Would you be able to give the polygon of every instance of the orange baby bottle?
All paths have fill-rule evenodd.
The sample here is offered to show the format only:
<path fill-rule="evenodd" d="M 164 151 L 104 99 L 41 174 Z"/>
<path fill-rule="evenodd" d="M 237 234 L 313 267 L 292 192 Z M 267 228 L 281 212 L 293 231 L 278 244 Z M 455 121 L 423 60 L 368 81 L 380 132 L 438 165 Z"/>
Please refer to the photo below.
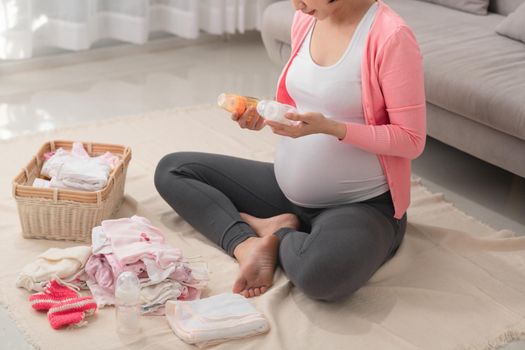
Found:
<path fill-rule="evenodd" d="M 259 100 L 256 98 L 245 96 L 229 93 L 223 93 L 218 96 L 217 102 L 220 107 L 232 113 L 241 114 L 245 112 L 248 107 L 252 107 L 256 108 Z"/>

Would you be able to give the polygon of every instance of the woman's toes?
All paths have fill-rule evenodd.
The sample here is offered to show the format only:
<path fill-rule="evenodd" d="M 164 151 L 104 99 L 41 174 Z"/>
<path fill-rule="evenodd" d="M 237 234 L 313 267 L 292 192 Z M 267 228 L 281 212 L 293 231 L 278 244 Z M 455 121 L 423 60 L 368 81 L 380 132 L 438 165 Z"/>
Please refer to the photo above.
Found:
<path fill-rule="evenodd" d="M 248 291 L 250 299 L 251 298 L 255 297 L 255 294 L 253 288 L 250 288 Z"/>
<path fill-rule="evenodd" d="M 266 286 L 263 286 L 260 288 L 261 294 L 265 293 L 268 289 Z"/>
<path fill-rule="evenodd" d="M 247 284 L 247 280 L 241 274 L 234 283 L 232 290 L 233 293 L 240 293 L 240 292 L 245 290 Z"/>
<path fill-rule="evenodd" d="M 260 296 L 261 294 L 260 288 L 254 288 L 254 292 L 255 296 Z"/>

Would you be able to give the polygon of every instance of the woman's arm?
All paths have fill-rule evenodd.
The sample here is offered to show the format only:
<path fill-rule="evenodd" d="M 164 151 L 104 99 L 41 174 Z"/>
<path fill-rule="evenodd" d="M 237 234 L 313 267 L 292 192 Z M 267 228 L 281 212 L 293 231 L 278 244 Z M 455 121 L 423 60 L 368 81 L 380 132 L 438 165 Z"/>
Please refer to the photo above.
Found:
<path fill-rule="evenodd" d="M 385 43 L 377 58 L 378 73 L 379 81 L 389 119 L 389 124 L 381 125 L 364 125 L 352 123 L 346 123 L 346 132 L 342 142 L 349 143 L 372 153 L 385 155 L 396 156 L 412 159 L 420 155 L 424 148 L 426 136 L 426 108 L 422 57 L 416 40 L 411 30 L 407 27 L 401 27 Z"/>

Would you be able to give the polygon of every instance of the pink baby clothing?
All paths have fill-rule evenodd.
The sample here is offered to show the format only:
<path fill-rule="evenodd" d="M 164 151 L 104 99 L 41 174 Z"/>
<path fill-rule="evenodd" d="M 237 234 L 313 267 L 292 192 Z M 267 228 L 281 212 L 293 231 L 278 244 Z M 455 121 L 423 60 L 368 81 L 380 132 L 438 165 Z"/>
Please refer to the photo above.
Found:
<path fill-rule="evenodd" d="M 50 308 L 47 314 L 48 320 L 51 325 L 54 329 L 58 329 L 69 326 L 80 327 L 87 324 L 86 317 L 94 314 L 97 308 L 97 305 L 93 299 L 94 298 L 87 296 L 89 297 L 79 297 L 75 299 L 66 300 L 61 303 Z"/>
<path fill-rule="evenodd" d="M 86 282 L 89 289 L 91 293 L 99 308 L 104 308 L 102 307 L 108 306 L 115 305 L 116 301 L 114 291 L 113 292 L 103 288 L 99 285 L 98 285 L 96 281 L 91 278 L 89 278 Z"/>
<path fill-rule="evenodd" d="M 112 268 L 104 255 L 91 255 L 86 264 L 85 270 L 86 274 L 100 286 L 105 289 L 109 291 L 114 291 L 114 284 L 115 280 Z"/>
<path fill-rule="evenodd" d="M 35 293 L 29 296 L 29 301 L 31 304 L 32 308 L 38 311 L 47 311 L 51 308 L 61 303 L 66 300 L 76 299 L 80 296 L 77 291 L 67 286 L 62 284 L 56 280 L 51 280 L 46 286 L 42 292 Z"/>
<path fill-rule="evenodd" d="M 61 281 L 52 279 L 45 287 L 43 292 L 32 294 L 29 298 L 32 308 L 38 311 L 47 312 L 48 321 L 55 330 L 67 326 L 82 326 L 86 324 L 85 317 L 91 315 L 95 312 L 97 306 L 92 297 L 86 296 L 82 296 L 75 290 L 64 284 Z"/>
<path fill-rule="evenodd" d="M 188 262 L 184 259 L 180 250 L 165 243 L 164 235 L 159 229 L 151 225 L 150 221 L 142 217 L 135 216 L 129 218 L 102 221 L 102 226 L 105 233 L 111 242 L 113 253 L 121 265 L 127 265 L 142 261 L 144 262 L 148 276 L 153 283 L 157 283 L 166 278 L 170 278 L 176 280 L 189 287 L 188 298 L 196 297 L 200 294 L 199 290 L 205 285 L 206 279 L 203 273 L 200 278 L 192 274 L 192 270 L 189 266 Z"/>
<path fill-rule="evenodd" d="M 161 231 L 152 225 L 146 218 L 134 216 L 133 217 L 114 220 L 106 220 L 102 222 L 102 228 L 111 242 L 113 252 L 121 264 L 128 264 L 133 263 L 144 258 L 149 258 L 154 260 L 158 266 L 164 268 L 168 266 L 173 262 L 182 260 L 182 254 L 180 250 L 165 244 L 165 240 Z"/>
<path fill-rule="evenodd" d="M 100 227 L 95 227 L 92 231 L 93 245 L 92 252 L 105 252 L 101 254 L 94 254 L 86 264 L 87 283 L 99 307 L 115 304 L 115 282 L 120 273 L 126 271 L 132 271 L 139 279 L 144 301 L 142 305 L 143 312 L 149 314 L 163 314 L 163 306 L 166 300 L 175 299 L 190 300 L 199 298 L 202 290 L 208 281 L 207 269 L 199 260 L 189 259 L 184 259 L 180 250 L 167 244 L 163 234 L 160 230 L 152 225 L 150 221 L 142 217 L 134 216 L 130 218 L 103 221 Z"/>
<path fill-rule="evenodd" d="M 117 277 L 124 271 L 130 271 L 139 276 L 146 271 L 145 265 L 142 261 L 138 261 L 132 264 L 122 266 L 112 253 L 109 254 L 101 254 L 91 255 L 86 264 L 85 269 L 86 274 L 88 275 L 90 280 L 96 282 L 101 287 L 111 293 L 114 293 L 115 283 Z"/>

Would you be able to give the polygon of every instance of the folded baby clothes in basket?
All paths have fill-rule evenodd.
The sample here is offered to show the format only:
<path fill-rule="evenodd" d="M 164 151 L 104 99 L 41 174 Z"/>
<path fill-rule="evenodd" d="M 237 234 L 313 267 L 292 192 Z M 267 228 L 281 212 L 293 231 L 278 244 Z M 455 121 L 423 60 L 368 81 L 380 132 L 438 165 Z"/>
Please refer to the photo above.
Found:
<path fill-rule="evenodd" d="M 62 148 L 57 149 L 54 153 L 47 156 L 42 168 L 41 174 L 51 179 L 49 183 L 45 183 L 41 181 L 35 181 L 33 187 L 47 187 L 72 189 L 90 191 L 94 191 L 102 189 L 107 183 L 110 172 L 119 163 L 119 157 L 108 152 L 103 155 L 96 157 L 91 157 L 80 142 L 73 143 L 71 151 L 67 151 Z"/>
<path fill-rule="evenodd" d="M 186 343 L 193 344 L 201 348 L 224 342 L 228 340 L 244 338 L 267 332 L 269 328 L 269 324 L 261 313 L 256 310 L 248 300 L 239 294 L 224 293 L 212 297 L 189 301 L 167 301 L 166 306 L 166 317 L 174 333 Z"/>
<path fill-rule="evenodd" d="M 76 159 L 65 163 L 59 168 L 55 176 L 51 178 L 50 187 L 59 188 L 68 188 L 89 191 L 95 191 L 103 188 L 106 184 L 111 170 L 110 166 L 99 161 L 90 159 Z"/>

